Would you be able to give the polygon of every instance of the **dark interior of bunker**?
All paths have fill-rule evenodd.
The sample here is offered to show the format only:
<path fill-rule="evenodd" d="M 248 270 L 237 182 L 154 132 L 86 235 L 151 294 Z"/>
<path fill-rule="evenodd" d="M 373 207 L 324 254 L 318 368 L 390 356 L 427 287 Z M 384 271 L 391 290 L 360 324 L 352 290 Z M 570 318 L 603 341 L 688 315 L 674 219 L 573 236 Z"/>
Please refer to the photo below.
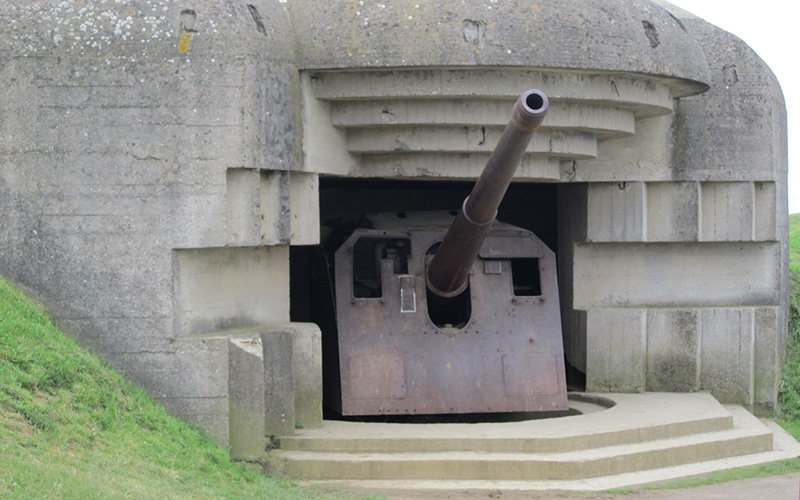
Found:
<path fill-rule="evenodd" d="M 338 359 L 334 291 L 331 281 L 333 253 L 355 229 L 364 226 L 366 214 L 381 213 L 394 213 L 400 218 L 417 211 L 450 211 L 454 213 L 469 194 L 474 183 L 469 181 L 410 181 L 375 179 L 349 179 L 334 177 L 320 178 L 320 196 L 321 246 L 293 246 L 291 256 L 291 321 L 296 322 L 314 322 L 322 329 L 324 402 L 326 418 L 342 418 L 332 407 L 329 400 L 340 396 Z M 531 231 L 553 250 L 558 249 L 557 185 L 549 184 L 517 182 L 511 184 L 498 210 L 497 220 Z M 405 421 L 483 421 L 515 419 L 515 415 L 482 414 L 478 415 L 458 415 L 373 417 L 380 420 Z M 514 268 L 515 276 L 522 276 L 519 294 L 533 294 L 538 286 L 538 274 L 521 258 Z M 582 390 L 585 383 L 584 375 L 567 364 L 567 383 L 571 390 Z M 368 296 L 381 292 L 365 288 L 361 291 Z"/>

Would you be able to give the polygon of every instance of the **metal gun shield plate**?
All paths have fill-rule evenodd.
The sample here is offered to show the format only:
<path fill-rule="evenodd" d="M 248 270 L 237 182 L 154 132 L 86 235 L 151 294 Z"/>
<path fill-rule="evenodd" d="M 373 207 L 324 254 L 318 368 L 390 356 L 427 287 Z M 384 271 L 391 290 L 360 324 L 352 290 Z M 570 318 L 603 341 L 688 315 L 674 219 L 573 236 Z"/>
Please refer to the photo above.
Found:
<path fill-rule="evenodd" d="M 357 229 L 335 254 L 336 300 L 341 388 L 341 406 L 335 409 L 345 415 L 430 414 L 550 411 L 567 410 L 567 403 L 555 254 L 531 232 L 495 221 L 469 273 L 469 285 L 459 307 L 468 309 L 454 312 L 449 324 L 447 314 L 432 317 L 425 275 L 427 261 L 454 218 L 450 213 L 432 213 L 384 214 L 371 218 L 373 229 Z"/>

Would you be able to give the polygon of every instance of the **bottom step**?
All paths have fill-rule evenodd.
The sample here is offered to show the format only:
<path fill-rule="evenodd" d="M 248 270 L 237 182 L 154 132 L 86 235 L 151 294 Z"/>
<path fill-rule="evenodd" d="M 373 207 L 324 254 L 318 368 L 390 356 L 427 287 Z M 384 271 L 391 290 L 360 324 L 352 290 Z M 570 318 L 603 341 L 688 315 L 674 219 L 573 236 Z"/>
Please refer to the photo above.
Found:
<path fill-rule="evenodd" d="M 504 491 L 539 491 L 548 490 L 593 491 L 638 487 L 650 484 L 704 475 L 709 473 L 757 465 L 800 457 L 800 443 L 773 421 L 764 422 L 773 432 L 774 450 L 736 457 L 701 462 L 678 466 L 584 479 L 570 480 L 499 481 L 491 480 L 349 480 L 301 481 L 301 484 L 326 486 L 381 495 L 381 491 L 446 491 L 451 492 Z"/>

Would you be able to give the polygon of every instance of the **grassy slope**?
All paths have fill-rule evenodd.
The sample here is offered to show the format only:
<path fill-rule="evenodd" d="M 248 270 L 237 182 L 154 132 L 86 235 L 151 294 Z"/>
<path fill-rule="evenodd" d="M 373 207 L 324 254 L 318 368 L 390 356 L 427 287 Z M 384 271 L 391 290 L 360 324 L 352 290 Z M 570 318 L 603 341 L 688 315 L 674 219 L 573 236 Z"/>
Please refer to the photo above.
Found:
<path fill-rule="evenodd" d="M 781 424 L 798 439 L 800 439 L 800 214 L 791 214 L 790 219 L 790 259 L 791 281 L 789 325 L 785 358 L 779 395 L 779 404 L 778 419 Z"/>
<path fill-rule="evenodd" d="M 789 215 L 789 235 L 790 257 L 790 269 L 793 275 L 800 275 L 800 213 Z"/>
<path fill-rule="evenodd" d="M 57 329 L 42 310 L 6 282 L 0 281 L 0 447 L 0 499 L 150 499 L 280 499 L 345 498 L 339 494 L 306 490 L 252 473 L 233 463 L 226 452 L 218 448 L 201 432 L 169 416 L 140 390 L 131 385 Z"/>

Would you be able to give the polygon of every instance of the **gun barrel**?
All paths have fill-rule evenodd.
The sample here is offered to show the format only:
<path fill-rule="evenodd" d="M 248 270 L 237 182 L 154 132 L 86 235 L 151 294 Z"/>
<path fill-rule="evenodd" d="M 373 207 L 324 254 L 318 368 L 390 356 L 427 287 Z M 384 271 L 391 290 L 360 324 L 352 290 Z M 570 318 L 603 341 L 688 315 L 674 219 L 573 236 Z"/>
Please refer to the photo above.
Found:
<path fill-rule="evenodd" d="M 535 130 L 542 122 L 548 110 L 549 102 L 547 96 L 539 90 L 532 89 L 523 93 L 514 105 L 511 118 L 479 178 L 448 231 L 441 245 L 428 266 L 427 279 L 429 290 L 441 297 L 455 297 L 467 288 L 469 271 L 476 258 L 510 183 Z"/>

